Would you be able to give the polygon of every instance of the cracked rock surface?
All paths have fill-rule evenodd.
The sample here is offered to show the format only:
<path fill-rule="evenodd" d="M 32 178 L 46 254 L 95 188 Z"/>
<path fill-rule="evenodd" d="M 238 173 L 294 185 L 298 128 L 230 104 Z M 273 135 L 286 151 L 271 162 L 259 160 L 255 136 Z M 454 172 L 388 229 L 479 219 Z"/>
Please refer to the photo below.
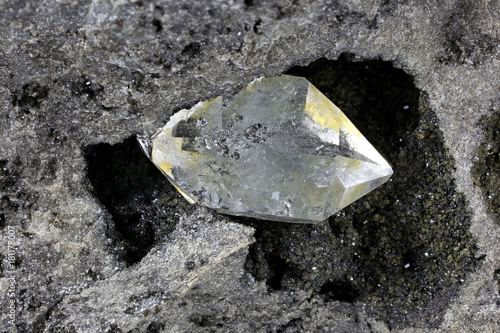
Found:
<path fill-rule="evenodd" d="M 0 332 L 500 332 L 500 234 L 498 189 L 499 177 L 500 5 L 499 1 L 285 0 L 198 1 L 94 0 L 34 1 L 0 0 Z M 222 94 L 234 94 L 255 78 L 286 73 L 304 76 L 332 100 L 388 160 L 395 172 L 389 182 L 321 224 L 299 225 L 225 216 L 187 203 L 140 151 L 134 135 L 151 134 L 179 110 Z"/>

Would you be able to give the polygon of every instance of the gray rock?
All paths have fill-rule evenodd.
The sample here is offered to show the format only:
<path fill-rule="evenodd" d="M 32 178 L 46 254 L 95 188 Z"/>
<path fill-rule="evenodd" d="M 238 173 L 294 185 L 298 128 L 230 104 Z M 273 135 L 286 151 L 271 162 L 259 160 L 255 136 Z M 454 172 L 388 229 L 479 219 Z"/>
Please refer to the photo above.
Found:
<path fill-rule="evenodd" d="M 0 267 L 1 331 L 36 332 L 152 331 L 179 332 L 339 332 L 390 331 L 413 332 L 500 331 L 500 264 L 498 208 L 491 183 L 498 143 L 493 129 L 498 119 L 500 6 L 497 1 L 265 1 L 74 1 L 44 2 L 7 0 L 0 3 Z M 140 133 L 150 134 L 178 110 L 222 94 L 233 94 L 257 77 L 278 75 L 288 71 L 305 76 L 339 106 L 392 165 L 395 173 L 391 181 L 321 225 L 303 226 L 228 217 L 187 205 L 143 159 L 133 136 Z"/>

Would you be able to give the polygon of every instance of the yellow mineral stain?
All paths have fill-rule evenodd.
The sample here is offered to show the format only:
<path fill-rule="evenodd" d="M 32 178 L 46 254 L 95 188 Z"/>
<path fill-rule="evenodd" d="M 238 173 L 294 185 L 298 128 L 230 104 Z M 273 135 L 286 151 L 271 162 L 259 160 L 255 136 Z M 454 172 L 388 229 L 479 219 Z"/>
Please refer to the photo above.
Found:
<path fill-rule="evenodd" d="M 314 86 L 310 83 L 309 87 L 305 105 L 305 113 L 311 117 L 314 122 L 325 128 L 329 128 L 338 131 L 339 129 L 339 122 L 338 120 L 339 114 L 343 114 L 337 106 L 336 106 Z"/>
<path fill-rule="evenodd" d="M 253 81 L 245 88 L 245 92 L 248 93 L 253 93 L 251 92 L 255 91 L 254 83 L 257 82 L 259 82 L 255 80 Z"/>
<path fill-rule="evenodd" d="M 172 164 L 169 162 L 165 162 L 167 161 L 159 163 L 159 165 L 160 169 L 164 171 L 165 173 L 171 177 L 173 177 L 172 172 L 171 174 L 172 168 Z"/>
<path fill-rule="evenodd" d="M 339 116 L 340 120 L 341 126 L 349 133 L 353 135 L 358 139 L 362 137 L 362 135 L 360 132 L 348 118 L 341 112 L 340 117 Z"/>
<path fill-rule="evenodd" d="M 349 159 L 349 161 L 346 169 L 349 170 L 350 173 L 357 172 L 360 168 L 361 164 L 363 163 L 361 160 Z"/>
<path fill-rule="evenodd" d="M 199 108 L 200 109 L 190 115 L 190 118 L 197 119 L 201 118 L 200 117 L 205 115 L 207 111 L 211 108 L 213 104 L 217 102 L 222 100 L 222 97 L 220 96 L 208 101 L 200 103 Z"/>
<path fill-rule="evenodd" d="M 189 196 L 177 186 L 178 185 L 173 184 L 174 186 L 179 192 L 190 204 L 194 204 L 196 201 Z"/>

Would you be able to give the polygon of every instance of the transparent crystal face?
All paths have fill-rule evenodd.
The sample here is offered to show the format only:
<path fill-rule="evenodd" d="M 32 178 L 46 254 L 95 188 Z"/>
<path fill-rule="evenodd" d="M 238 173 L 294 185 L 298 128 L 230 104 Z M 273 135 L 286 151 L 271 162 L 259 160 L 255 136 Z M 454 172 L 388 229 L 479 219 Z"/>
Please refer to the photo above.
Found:
<path fill-rule="evenodd" d="M 233 97 L 226 96 L 199 103 L 189 110 L 182 110 L 172 116 L 169 122 L 150 139 L 144 138 L 139 139 L 144 151 L 189 202 L 201 204 L 227 214 L 291 222 L 317 222 L 325 219 L 387 181 L 393 172 L 390 166 L 337 107 L 304 78 L 283 75 L 278 77 L 254 80 L 251 84 Z"/>

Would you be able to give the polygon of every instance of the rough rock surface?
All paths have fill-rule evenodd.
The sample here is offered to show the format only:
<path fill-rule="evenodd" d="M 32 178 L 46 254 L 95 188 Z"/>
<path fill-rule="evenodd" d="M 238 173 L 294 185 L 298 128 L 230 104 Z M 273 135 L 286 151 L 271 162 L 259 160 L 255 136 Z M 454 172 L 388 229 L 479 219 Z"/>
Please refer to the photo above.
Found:
<path fill-rule="evenodd" d="M 67 0 L 59 1 L 0 0 L 0 300 L 2 332 L 386 332 L 500 332 L 500 230 L 498 201 L 500 54 L 500 3 L 496 0 L 404 1 L 382 0 L 361 1 L 259 0 L 223 1 Z M 287 73 L 305 76 L 339 106 L 392 165 L 395 173 L 391 181 L 322 224 L 297 225 L 230 217 L 188 205 L 140 152 L 133 135 L 152 132 L 165 123 L 174 112 L 224 93 L 234 93 L 257 77 Z"/>

